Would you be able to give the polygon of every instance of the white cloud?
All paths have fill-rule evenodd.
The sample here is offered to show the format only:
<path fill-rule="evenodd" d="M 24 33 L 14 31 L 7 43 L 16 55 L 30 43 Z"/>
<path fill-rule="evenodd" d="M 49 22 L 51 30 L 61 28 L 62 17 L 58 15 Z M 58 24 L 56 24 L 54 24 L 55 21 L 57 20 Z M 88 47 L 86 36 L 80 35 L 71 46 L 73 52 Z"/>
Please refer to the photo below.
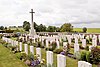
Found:
<path fill-rule="evenodd" d="M 100 1 L 98 0 L 0 0 L 0 25 L 6 25 L 4 26 L 13 25 L 22 25 L 23 21 L 27 20 L 28 21 L 32 20 L 29 18 L 31 18 L 29 12 L 31 8 L 33 8 L 35 12 L 34 17 L 34 21 L 38 24 L 43 23 L 41 24 L 50 25 L 55 25 L 59 26 L 64 23 L 67 22 L 69 22 L 73 24 L 75 28 L 76 27 L 83 27 L 80 25 L 85 25 L 86 27 L 100 27 L 100 18 L 99 20 L 100 16 Z M 94 25 L 95 23 L 95 26 Z M 96 25 L 97 23 L 97 26 Z"/>

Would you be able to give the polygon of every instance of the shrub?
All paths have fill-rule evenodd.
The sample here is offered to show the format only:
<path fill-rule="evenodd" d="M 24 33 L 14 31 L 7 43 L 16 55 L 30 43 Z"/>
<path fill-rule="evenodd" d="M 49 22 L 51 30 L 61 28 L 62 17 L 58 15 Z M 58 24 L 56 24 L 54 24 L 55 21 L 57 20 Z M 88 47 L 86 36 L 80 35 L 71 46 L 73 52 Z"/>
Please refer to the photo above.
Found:
<path fill-rule="evenodd" d="M 0 39 L 0 44 L 5 45 L 3 44 L 7 44 L 5 41 Z"/>
<path fill-rule="evenodd" d="M 57 44 L 55 41 L 51 43 L 52 49 L 53 50 L 56 48 Z"/>
<path fill-rule="evenodd" d="M 90 64 L 92 60 L 91 59 L 91 52 L 87 51 L 81 51 L 80 54 L 80 60 L 89 62 Z"/>
<path fill-rule="evenodd" d="M 49 51 L 53 51 L 53 49 L 51 48 L 47 48 L 46 46 L 45 50 Z"/>
<path fill-rule="evenodd" d="M 75 39 L 73 37 L 72 42 L 75 42 Z"/>
<path fill-rule="evenodd" d="M 44 47 L 40 41 L 39 41 L 36 43 L 36 47 L 39 47 L 44 48 Z"/>
<path fill-rule="evenodd" d="M 16 53 L 16 57 L 21 60 L 22 60 L 21 57 L 21 53 Z"/>
<path fill-rule="evenodd" d="M 3 44 L 6 48 L 8 45 L 8 43 Z"/>
<path fill-rule="evenodd" d="M 86 46 L 85 50 L 89 51 L 89 46 Z"/>
<path fill-rule="evenodd" d="M 28 58 L 26 53 L 25 52 L 21 52 L 20 56 L 20 60 L 21 59 L 24 61 L 28 59 L 26 58 Z"/>
<path fill-rule="evenodd" d="M 81 51 L 80 54 L 81 55 L 80 60 L 85 61 L 86 61 L 86 51 Z"/>
<path fill-rule="evenodd" d="M 92 62 L 96 64 L 99 64 L 100 60 L 100 48 L 96 47 L 93 47 L 91 51 L 91 56 L 92 54 L 91 58 L 92 56 Z"/>
<path fill-rule="evenodd" d="M 91 52 L 87 51 L 89 52 L 86 52 L 86 61 L 89 62 L 90 62 L 90 60 Z"/>
<path fill-rule="evenodd" d="M 34 56 L 31 52 L 28 56 L 28 58 L 31 62 L 32 61 L 34 60 Z"/>
<path fill-rule="evenodd" d="M 85 48 L 81 45 L 79 45 L 80 49 L 84 49 Z"/>
<path fill-rule="evenodd" d="M 64 50 L 62 49 L 56 49 L 52 52 L 59 54 Z"/>
<path fill-rule="evenodd" d="M 92 38 L 90 38 L 91 43 L 92 42 Z"/>
<path fill-rule="evenodd" d="M 89 40 L 87 39 L 86 38 L 86 43 L 89 44 Z"/>
<path fill-rule="evenodd" d="M 60 46 L 63 46 L 63 42 L 60 42 Z"/>
<path fill-rule="evenodd" d="M 46 39 L 43 40 L 44 46 L 46 45 Z"/>
<path fill-rule="evenodd" d="M 74 55 L 75 58 L 79 60 L 80 60 L 81 56 L 80 52 L 76 52 Z"/>
<path fill-rule="evenodd" d="M 0 34 L 0 38 L 2 38 L 3 34 Z"/>
<path fill-rule="evenodd" d="M 12 51 L 16 50 L 16 46 L 11 46 L 9 47 L 11 50 Z"/>
<path fill-rule="evenodd" d="M 67 53 L 69 53 L 70 49 L 71 48 L 69 42 L 67 45 Z"/>

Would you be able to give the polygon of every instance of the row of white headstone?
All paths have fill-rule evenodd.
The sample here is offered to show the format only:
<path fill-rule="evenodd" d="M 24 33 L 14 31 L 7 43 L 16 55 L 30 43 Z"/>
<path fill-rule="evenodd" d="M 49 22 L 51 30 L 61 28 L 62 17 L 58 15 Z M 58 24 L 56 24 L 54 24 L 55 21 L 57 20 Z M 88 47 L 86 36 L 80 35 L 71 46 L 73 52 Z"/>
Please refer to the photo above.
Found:
<path fill-rule="evenodd" d="M 57 56 L 57 67 L 66 67 L 66 56 L 59 54 Z M 52 67 L 53 63 L 53 52 L 51 51 L 46 51 L 47 59 L 47 67 L 49 67 L 50 64 L 51 66 Z M 84 61 L 78 61 L 78 67 L 92 67 L 92 64 L 89 63 Z M 36 52 L 39 56 L 39 60 L 41 60 L 41 48 L 36 48 Z M 74 44 L 74 49 L 75 47 L 74 51 L 76 52 L 79 51 L 79 44 Z M 34 49 L 32 48 L 31 50 L 30 48 L 30 52 Z M 65 46 L 67 44 L 65 41 Z M 30 45 L 30 47 L 31 47 L 31 46 Z"/>
<path fill-rule="evenodd" d="M 66 67 L 66 56 L 59 54 L 57 56 L 57 67 Z M 47 63 L 47 67 L 49 67 L 50 64 L 51 66 L 52 67 L 53 67 L 53 52 L 51 51 L 46 51 L 46 55 Z M 41 62 L 41 48 L 36 48 L 36 55 L 38 55 L 38 58 Z M 12 41 L 14 41 L 14 40 L 10 41 L 11 39 L 3 37 L 2 39 L 7 42 L 12 44 Z M 28 53 L 28 45 L 26 44 L 24 44 L 24 50 L 27 55 Z M 34 56 L 34 46 L 30 46 L 30 51 Z M 22 51 L 22 45 L 23 45 L 21 41 L 19 44 L 19 50 Z M 14 42 L 14 44 L 15 44 L 15 43 Z M 18 43 L 17 44 L 18 46 Z M 13 46 L 14 45 L 12 45 L 12 46 Z"/>
<path fill-rule="evenodd" d="M 79 44 L 78 44 L 78 38 L 80 37 L 78 35 L 74 35 L 74 38 L 75 38 L 75 44 L 74 44 L 74 54 L 75 52 L 79 51 Z M 10 42 L 14 46 L 18 45 L 18 41 L 14 41 L 14 40 L 8 39 L 3 37 L 3 39 L 5 39 L 6 40 L 6 42 Z M 92 46 L 89 46 L 89 49 L 91 49 L 91 47 L 96 46 L 97 44 L 96 44 L 97 42 L 96 42 L 97 39 L 96 39 L 96 36 L 93 37 L 92 43 L 94 44 Z M 83 47 L 86 47 L 86 39 L 82 39 L 82 45 Z M 71 43 L 71 38 L 73 38 L 71 35 L 66 35 L 67 38 L 68 38 L 68 41 Z M 59 49 L 60 48 L 60 41 L 58 41 L 58 39 L 56 39 L 57 47 Z M 48 40 L 46 40 L 46 47 L 49 47 L 49 43 L 48 43 Z M 67 46 L 67 42 L 63 42 L 63 48 L 64 46 Z M 42 38 L 39 39 L 42 41 L 43 44 L 43 41 Z M 20 48 L 20 52 L 22 50 L 22 48 Z M 52 43 L 52 40 L 51 40 L 51 43 Z M 34 39 L 34 41 L 36 40 Z M 55 39 L 53 39 L 54 41 Z M 52 39 L 52 38 L 49 38 Z M 21 45 L 20 46 L 21 47 Z M 59 39 L 60 40 L 60 39 Z M 20 44 L 21 44 L 21 43 Z M 91 51 L 91 50 L 90 51 Z"/>
<path fill-rule="evenodd" d="M 57 56 L 57 67 L 66 67 L 66 56 L 59 54 Z M 53 52 L 51 51 L 46 51 L 46 55 L 47 59 L 46 57 L 47 61 L 47 67 L 49 67 L 49 65 L 52 67 L 53 65 Z M 41 48 L 36 48 L 36 55 L 38 55 L 38 58 L 41 62 Z M 25 53 L 28 54 L 28 46 L 29 45 L 25 44 Z M 34 53 L 33 49 L 34 50 L 33 46 L 30 46 L 30 53 L 31 51 L 33 55 Z"/>
<path fill-rule="evenodd" d="M 57 67 L 66 67 L 66 56 L 59 54 L 57 56 Z M 53 52 L 51 51 L 46 51 L 47 67 L 49 67 L 50 64 L 51 66 L 52 67 L 53 63 Z M 92 67 L 92 64 L 89 63 L 84 61 L 78 61 L 78 67 Z M 8 38 L 3 37 L 2 39 L 7 42 L 12 44 L 14 44 L 12 46 L 18 45 L 18 42 L 19 41 L 15 41 Z M 41 48 L 36 48 L 36 54 L 40 56 L 38 58 L 41 62 Z M 80 44 L 76 43 L 74 45 L 74 50 L 75 52 L 79 51 L 79 45 Z M 28 45 L 26 44 L 24 44 L 24 50 L 27 55 L 28 53 Z M 30 51 L 34 56 L 34 46 L 30 46 Z M 22 44 L 23 46 L 22 42 L 19 43 L 20 45 L 19 50 L 22 51 Z M 68 43 L 65 42 L 64 44 L 66 45 Z M 12 42 L 13 42 L 14 43 L 12 43 Z"/>

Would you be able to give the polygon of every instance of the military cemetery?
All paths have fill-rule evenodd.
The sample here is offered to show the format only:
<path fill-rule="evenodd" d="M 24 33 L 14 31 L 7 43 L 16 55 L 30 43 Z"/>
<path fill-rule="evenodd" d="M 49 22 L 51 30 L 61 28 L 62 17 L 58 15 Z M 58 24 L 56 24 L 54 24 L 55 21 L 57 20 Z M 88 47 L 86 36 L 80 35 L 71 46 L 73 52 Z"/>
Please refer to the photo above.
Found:
<path fill-rule="evenodd" d="M 91 5 L 92 1 L 100 5 L 100 1 L 97 2 L 97 0 L 91 0 L 86 1 L 87 7 L 83 8 L 80 4 L 85 4 L 85 1 L 81 0 L 82 1 L 76 0 L 77 1 L 72 0 L 72 1 L 67 0 L 63 2 L 64 1 L 56 1 L 58 0 L 52 1 L 47 0 L 42 1 L 38 0 L 33 4 L 31 3 L 35 2 L 31 0 L 29 1 L 27 0 L 23 1 L 12 1 L 7 3 L 6 0 L 2 1 L 2 0 L 0 2 L 2 3 L 1 6 L 4 2 L 7 8 L 7 4 L 10 5 L 9 3 L 18 7 L 15 11 L 13 10 L 15 12 L 22 10 L 24 12 L 21 6 L 25 7 L 26 12 L 24 16 L 24 13 L 14 14 L 15 15 L 17 16 L 21 14 L 22 16 L 19 17 L 27 17 L 23 19 L 20 19 L 23 21 L 22 24 L 23 25 L 19 24 L 21 26 L 16 25 L 18 22 L 15 23 L 13 20 L 10 19 L 6 20 L 6 19 L 3 20 L 8 21 L 6 25 L 5 26 L 6 22 L 3 26 L 2 17 L 3 15 L 0 13 L 1 14 L 0 19 L 0 67 L 100 67 L 100 23 L 97 23 L 99 22 L 99 12 L 97 17 L 91 14 L 91 15 L 93 21 L 91 21 L 91 17 L 87 17 L 86 18 L 87 14 L 81 11 L 79 11 L 79 14 L 75 14 L 77 8 L 74 8 L 77 2 L 78 7 L 80 6 L 80 9 L 87 9 L 88 5 L 92 7 Z M 62 23 L 64 20 L 62 17 L 64 17 L 64 15 L 69 15 L 72 17 L 67 20 L 66 18 L 66 22 Z M 53 11 L 56 11 L 56 8 L 58 11 L 58 13 L 56 14 L 55 12 L 52 14 L 52 10 Z M 72 11 L 69 11 L 69 14 L 67 13 L 69 6 Z M 44 22 L 40 20 L 47 20 L 51 22 Z M 37 5 L 41 5 L 41 7 L 37 9 Z M 50 4 L 54 8 L 53 10 L 50 8 Z M 39 17 L 44 14 L 44 18 L 43 15 L 41 19 L 39 19 Z M 81 15 L 86 15 L 85 18 L 84 20 L 82 17 L 84 17 L 84 16 Z M 95 17 L 96 18 L 98 18 L 97 22 L 93 22 L 94 21 L 96 21 Z M 72 14 L 74 15 L 76 15 L 74 19 L 73 18 Z M 70 6 L 66 5 L 69 4 L 66 2 L 69 2 Z M 11 25 L 11 22 L 12 21 L 14 25 Z M 3 9 L 3 7 L 0 7 L 1 9 L 2 11 Z M 53 21 L 50 20 L 55 20 L 55 24 Z M 71 6 L 73 2 L 74 6 Z M 93 10 L 94 11 L 93 14 L 97 13 Z M 61 15 L 59 12 L 63 12 Z M 50 16 L 52 15 L 53 16 L 52 19 Z M 87 23 L 85 20 L 88 19 Z M 27 3 L 23 5 L 22 6 L 23 3 Z M 30 7 L 27 7 L 31 5 L 31 9 Z M 50 12 L 49 16 L 48 14 L 48 12 Z M 78 15 L 82 16 L 80 18 Z M 9 18 L 9 16 L 5 16 L 8 18 Z M 62 16 L 60 17 L 60 18 L 56 16 Z M 41 22 L 36 22 L 39 20 Z M 46 24 L 44 24 L 40 23 L 42 22 Z M 61 9 L 58 10 L 58 7 L 59 8 Z M 63 8 L 67 8 L 63 10 Z M 50 18 L 48 20 L 48 17 L 50 17 Z M 83 21 L 79 21 L 79 19 L 81 20 Z M 46 9 L 46 10 L 43 9 L 47 8 Z M 35 11 L 36 9 L 36 12 L 33 12 Z M 43 11 L 43 14 L 40 14 L 42 13 Z M 12 16 L 13 14 L 13 13 L 11 14 Z M 90 23 L 88 23 L 89 20 Z M 48 4 L 43 4 L 46 3 Z M 48 6 L 49 3 L 49 8 Z M 97 5 L 95 6 L 98 7 Z M 13 8 L 8 8 L 11 9 Z M 19 3 L 19 7 L 18 5 Z M 27 12 L 27 16 L 26 14 Z"/>

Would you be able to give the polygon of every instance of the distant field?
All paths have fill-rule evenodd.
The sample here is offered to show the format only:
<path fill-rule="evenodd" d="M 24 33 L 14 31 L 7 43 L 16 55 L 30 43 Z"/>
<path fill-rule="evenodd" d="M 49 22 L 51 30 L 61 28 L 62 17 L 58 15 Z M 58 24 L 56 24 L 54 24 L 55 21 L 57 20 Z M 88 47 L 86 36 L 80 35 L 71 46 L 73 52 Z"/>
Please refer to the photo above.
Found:
<path fill-rule="evenodd" d="M 87 32 L 90 33 L 100 33 L 100 28 L 87 28 Z M 83 30 L 81 29 L 83 28 L 74 28 L 74 31 L 78 31 L 78 32 Z"/>
<path fill-rule="evenodd" d="M 23 28 L 9 28 L 9 29 L 13 30 L 20 29 L 18 30 L 23 30 Z"/>
<path fill-rule="evenodd" d="M 100 33 L 100 28 L 87 28 L 87 33 Z M 25 32 L 23 28 L 11 28 L 9 29 L 14 30 L 19 29 L 21 33 L 22 32 Z M 74 28 L 73 31 L 82 32 L 82 28 Z"/>
<path fill-rule="evenodd" d="M 12 30 L 18 30 L 16 32 L 26 33 L 24 32 L 26 31 L 22 28 L 8 28 Z"/>

